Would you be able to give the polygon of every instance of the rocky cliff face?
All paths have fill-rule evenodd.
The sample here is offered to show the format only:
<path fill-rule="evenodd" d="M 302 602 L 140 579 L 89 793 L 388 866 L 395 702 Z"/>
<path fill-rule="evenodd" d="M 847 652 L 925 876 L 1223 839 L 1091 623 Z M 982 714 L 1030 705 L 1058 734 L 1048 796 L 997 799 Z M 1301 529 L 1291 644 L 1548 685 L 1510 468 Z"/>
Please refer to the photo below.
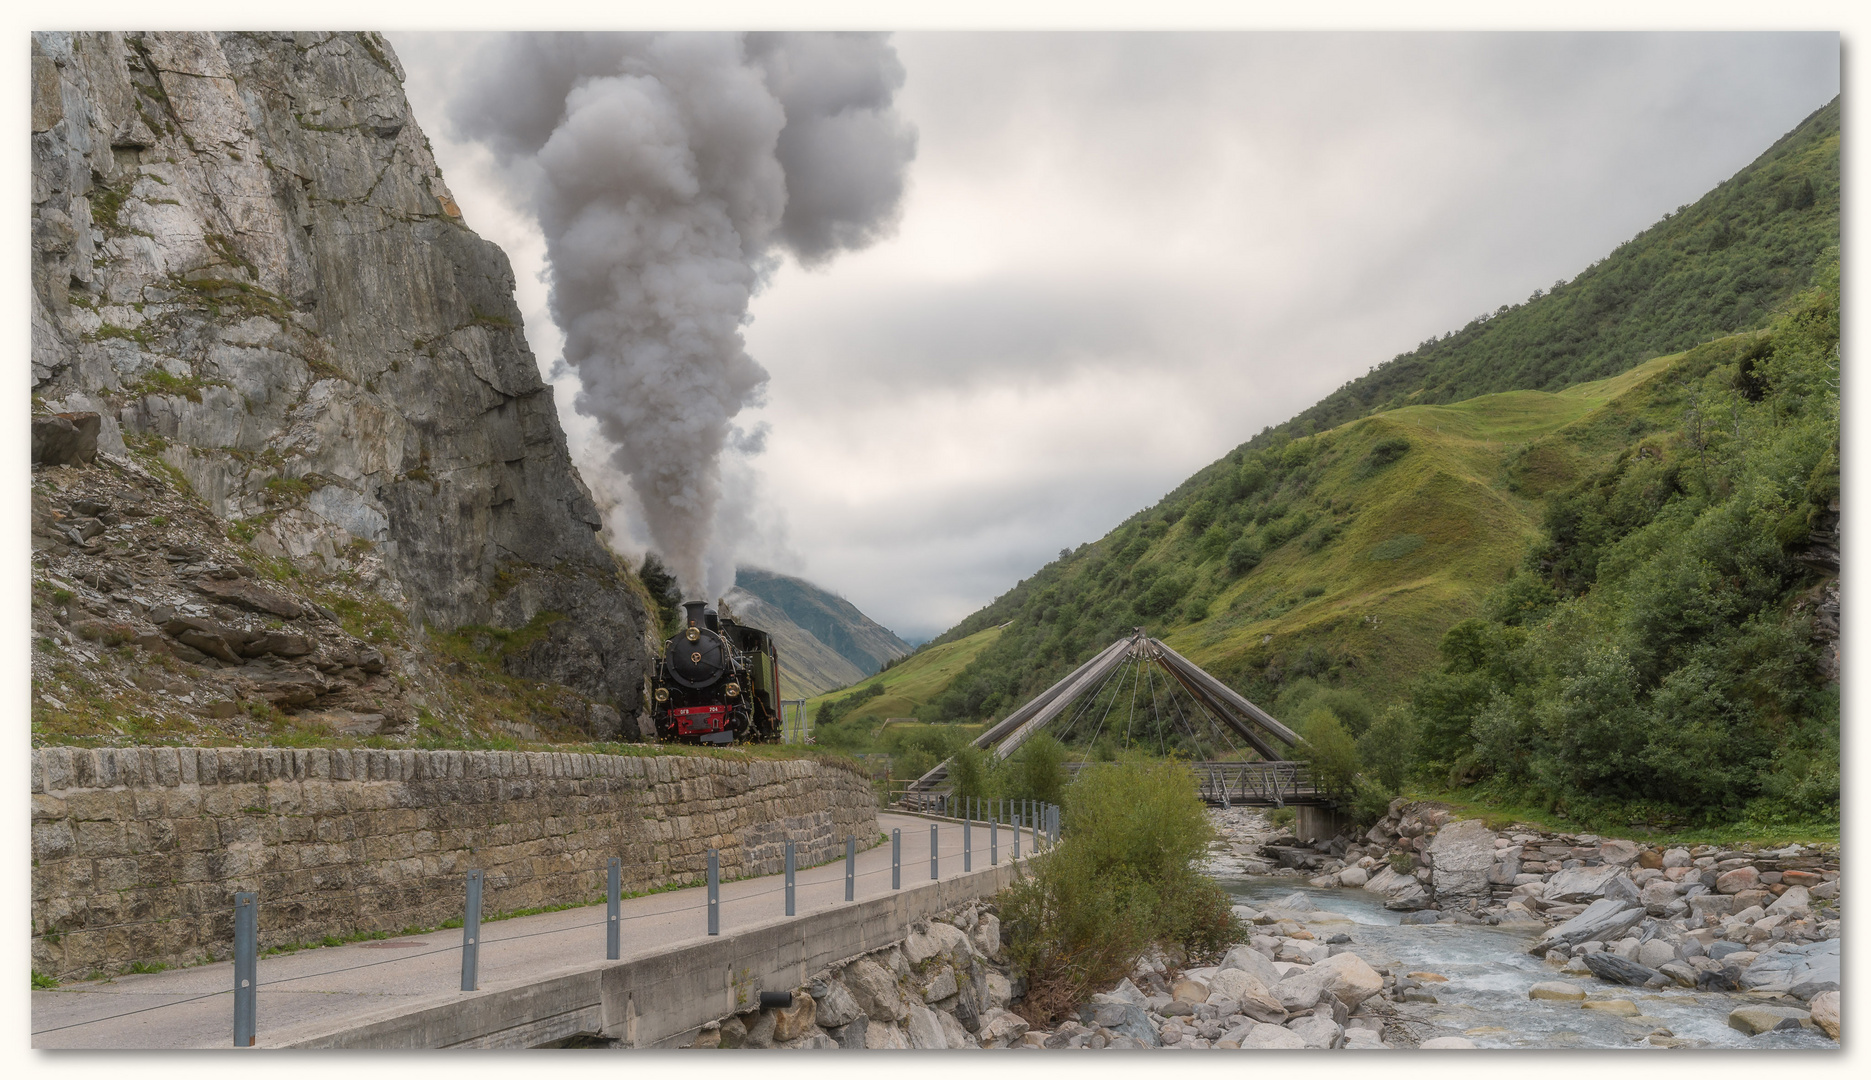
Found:
<path fill-rule="evenodd" d="M 413 628 L 530 628 L 502 651 L 510 675 L 562 683 L 635 714 L 649 654 L 650 615 L 634 582 L 594 535 L 601 518 L 570 462 L 551 396 L 523 339 L 508 259 L 464 224 L 401 90 L 402 69 L 377 34 L 40 33 L 32 41 L 33 384 L 35 413 L 100 413 L 99 450 L 159 460 L 176 471 L 253 552 L 311 573 L 359 580 L 404 609 Z"/>

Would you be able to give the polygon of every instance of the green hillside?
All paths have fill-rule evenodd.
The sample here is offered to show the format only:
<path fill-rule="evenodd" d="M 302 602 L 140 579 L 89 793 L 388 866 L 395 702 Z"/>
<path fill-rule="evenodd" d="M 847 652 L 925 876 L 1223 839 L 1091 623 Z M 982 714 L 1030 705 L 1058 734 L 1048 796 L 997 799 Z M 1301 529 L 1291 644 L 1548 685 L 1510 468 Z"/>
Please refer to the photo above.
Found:
<path fill-rule="evenodd" d="M 923 700 L 925 719 L 971 720 L 1004 713 L 1134 626 L 1139 624 L 1221 677 L 1272 702 L 1285 682 L 1304 677 L 1357 690 L 1379 705 L 1398 698 L 1409 678 L 1433 665 L 1442 633 L 1463 618 L 1482 614 L 1484 598 L 1513 572 L 1540 531 L 1543 494 L 1615 456 L 1636 432 L 1650 429 L 1648 389 L 1677 359 L 1660 357 L 1619 376 L 1553 393 L 1517 390 L 1450 405 L 1411 406 L 1287 443 L 1278 454 L 1244 454 L 1242 462 L 1179 504 L 1148 513 L 1049 566 L 952 632 L 967 633 L 976 622 L 1008 624 L 952 685 Z"/>
<path fill-rule="evenodd" d="M 1840 101 L 1835 97 L 1745 168 L 1690 206 L 1682 207 L 1568 281 L 1477 318 L 1459 330 L 1425 342 L 1347 384 L 1285 423 L 1263 431 L 1247 445 L 1257 449 L 1284 435 L 1290 437 L 1332 428 L 1354 418 L 1415 403 L 1444 403 L 1511 389 L 1555 389 L 1617 373 L 1647 359 L 1683 350 L 1714 337 L 1764 327 L 1774 311 L 1813 281 L 1827 251 L 1838 244 L 1840 212 Z"/>
<path fill-rule="evenodd" d="M 928 704 L 948 687 L 958 675 L 1001 635 L 1003 627 L 986 628 L 965 638 L 925 648 L 857 684 L 810 699 L 807 707 L 816 727 L 842 721 L 875 723 L 888 718 L 927 718 Z"/>
<path fill-rule="evenodd" d="M 1499 794 L 1595 814 L 1655 797 L 1666 811 L 1837 820 L 1836 575 L 1838 442 L 1838 103 L 1834 101 L 1693 207 L 1675 213 L 1566 285 L 1398 358 L 1275 431 L 1262 432 L 1099 540 L 1065 554 L 925 647 L 930 655 L 1000 630 L 963 668 L 948 662 L 878 714 L 980 722 L 1003 715 L 1139 624 L 1321 741 L 1305 749 L 1315 763 L 1331 758 L 1375 798 L 1405 782 L 1496 785 Z M 1573 696 L 1609 711 L 1551 712 Z"/>

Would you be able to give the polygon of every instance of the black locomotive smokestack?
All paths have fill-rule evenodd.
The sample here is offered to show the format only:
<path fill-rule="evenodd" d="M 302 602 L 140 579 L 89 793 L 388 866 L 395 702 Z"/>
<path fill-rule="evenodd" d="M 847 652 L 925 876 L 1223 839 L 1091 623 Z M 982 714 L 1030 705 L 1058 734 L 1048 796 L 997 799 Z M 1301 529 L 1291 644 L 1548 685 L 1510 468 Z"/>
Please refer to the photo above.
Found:
<path fill-rule="evenodd" d="M 686 626 L 701 628 L 706 624 L 705 614 L 706 608 L 706 602 L 702 600 L 694 600 L 683 603 L 686 613 Z"/>

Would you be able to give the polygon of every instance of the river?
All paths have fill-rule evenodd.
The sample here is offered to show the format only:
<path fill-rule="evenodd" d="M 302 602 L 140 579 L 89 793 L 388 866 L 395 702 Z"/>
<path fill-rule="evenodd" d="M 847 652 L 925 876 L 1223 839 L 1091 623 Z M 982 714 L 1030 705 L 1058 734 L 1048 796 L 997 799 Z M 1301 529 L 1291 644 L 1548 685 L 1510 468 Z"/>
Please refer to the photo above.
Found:
<path fill-rule="evenodd" d="M 1353 951 L 1377 968 L 1392 967 L 1397 973 L 1430 972 L 1447 977 L 1447 983 L 1424 983 L 1439 1002 L 1397 1004 L 1399 1018 L 1423 1022 L 1412 1030 L 1421 1038 L 1463 1034 L 1482 1048 L 1649 1048 L 1645 1037 L 1663 1027 L 1676 1039 L 1711 1048 L 1789 1049 L 1835 1049 L 1838 1045 L 1817 1031 L 1773 1032 L 1751 1037 L 1726 1025 L 1730 1011 L 1752 1000 L 1749 995 L 1710 993 L 1681 989 L 1651 990 L 1607 984 L 1595 979 L 1578 979 L 1590 999 L 1625 998 L 1635 1003 L 1643 1016 L 1628 1018 L 1580 1008 L 1579 1003 L 1528 999 L 1528 992 L 1534 983 L 1568 979 L 1524 951 L 1532 937 L 1483 925 L 1399 925 L 1399 914 L 1384 909 L 1382 899 L 1360 889 L 1314 889 L 1299 883 L 1296 878 L 1222 877 L 1219 883 L 1242 903 L 1258 909 L 1279 898 L 1302 892 L 1321 910 L 1344 915 L 1349 924 L 1317 926 L 1314 932 L 1350 934 Z"/>

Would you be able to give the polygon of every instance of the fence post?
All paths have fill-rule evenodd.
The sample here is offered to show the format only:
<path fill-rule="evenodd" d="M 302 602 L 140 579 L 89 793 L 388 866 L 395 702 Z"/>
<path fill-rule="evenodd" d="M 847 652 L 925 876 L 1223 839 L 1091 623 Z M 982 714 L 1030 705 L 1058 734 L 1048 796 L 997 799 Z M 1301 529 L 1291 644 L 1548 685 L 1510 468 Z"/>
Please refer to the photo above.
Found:
<path fill-rule="evenodd" d="M 992 820 L 990 824 L 990 865 L 998 865 L 998 820 Z"/>
<path fill-rule="evenodd" d="M 472 991 L 478 989 L 478 950 L 484 871 L 476 869 L 468 871 L 467 882 L 467 897 L 463 923 L 464 933 L 461 978 L 461 991 Z"/>
<path fill-rule="evenodd" d="M 620 915 L 621 893 L 621 858 L 613 857 L 608 860 L 607 903 L 607 960 L 619 960 L 621 955 L 621 928 Z"/>
<path fill-rule="evenodd" d="M 901 830 L 893 827 L 892 834 L 892 890 L 901 889 Z"/>
<path fill-rule="evenodd" d="M 938 833 L 939 825 L 932 823 L 930 827 L 931 846 L 930 857 L 930 878 L 935 881 L 938 877 Z"/>
<path fill-rule="evenodd" d="M 1020 821 L 1019 814 L 1015 810 L 1011 824 L 1013 844 L 1013 857 L 1016 862 L 1021 858 L 1020 835 Z"/>
<path fill-rule="evenodd" d="M 971 872 L 972 868 L 971 853 L 971 819 L 964 818 L 963 840 L 964 872 Z"/>
<path fill-rule="evenodd" d="M 795 842 L 788 838 L 785 847 L 785 916 L 796 916 L 795 872 L 796 865 Z"/>
<path fill-rule="evenodd" d="M 257 892 L 236 892 L 235 897 L 235 982 L 233 1046 L 252 1047 L 255 1043 L 257 1017 Z"/>
<path fill-rule="evenodd" d="M 707 933 L 713 937 L 720 934 L 719 896 L 719 864 L 718 851 L 712 848 L 707 850 Z"/>
<path fill-rule="evenodd" d="M 855 839 L 854 835 L 847 835 L 846 864 L 845 899 L 848 903 L 854 900 L 855 886 Z"/>

